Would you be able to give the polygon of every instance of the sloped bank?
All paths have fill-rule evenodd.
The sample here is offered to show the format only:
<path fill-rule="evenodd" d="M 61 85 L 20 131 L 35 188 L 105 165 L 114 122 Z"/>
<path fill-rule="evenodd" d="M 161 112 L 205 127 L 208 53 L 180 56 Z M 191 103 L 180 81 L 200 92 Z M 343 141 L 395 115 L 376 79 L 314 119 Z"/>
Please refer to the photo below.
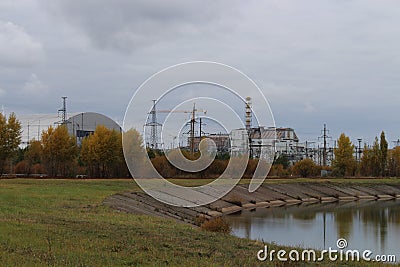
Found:
<path fill-rule="evenodd" d="M 247 209 L 264 208 L 299 204 L 309 202 L 326 202 L 372 200 L 400 199 L 400 183 L 352 183 L 316 182 L 291 182 L 289 183 L 283 183 L 263 184 L 256 192 L 248 193 L 248 184 L 238 185 L 227 195 L 209 205 L 191 208 L 175 207 L 162 203 L 154 199 L 143 192 L 131 192 L 115 194 L 105 199 L 102 203 L 117 210 L 129 213 L 150 215 L 173 219 L 195 225 L 199 217 L 209 219 L 213 217 L 217 217 Z"/>

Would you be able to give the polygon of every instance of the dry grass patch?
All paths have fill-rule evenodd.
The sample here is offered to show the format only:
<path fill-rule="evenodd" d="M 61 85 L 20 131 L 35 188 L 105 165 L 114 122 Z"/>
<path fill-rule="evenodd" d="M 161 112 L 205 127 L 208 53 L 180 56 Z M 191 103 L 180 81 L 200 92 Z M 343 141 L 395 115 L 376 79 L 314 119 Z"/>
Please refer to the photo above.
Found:
<path fill-rule="evenodd" d="M 227 233 L 228 235 L 231 231 L 232 230 L 230 225 L 229 224 L 225 219 L 221 217 L 217 217 L 209 220 L 204 221 L 200 226 L 201 229 L 204 230 L 214 232 Z"/>

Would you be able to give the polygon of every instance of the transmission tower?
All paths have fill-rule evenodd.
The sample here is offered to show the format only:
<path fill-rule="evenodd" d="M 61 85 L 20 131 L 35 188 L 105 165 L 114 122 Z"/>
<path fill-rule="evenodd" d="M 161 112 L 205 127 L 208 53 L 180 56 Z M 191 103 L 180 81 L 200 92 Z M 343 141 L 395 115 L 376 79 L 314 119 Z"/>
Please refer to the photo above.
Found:
<path fill-rule="evenodd" d="M 156 108 L 156 104 L 157 100 L 153 100 L 153 105 L 152 109 L 149 113 L 151 118 L 150 122 L 145 124 L 145 126 L 147 126 L 151 127 L 150 138 L 150 146 L 154 149 L 158 149 L 159 140 L 158 135 L 158 127 L 162 126 L 162 124 L 157 122 L 157 113 L 189 113 L 191 114 L 191 118 L 190 122 L 191 128 L 189 132 L 190 136 L 190 147 L 193 154 L 194 152 L 194 126 L 196 122 L 195 118 L 196 114 L 196 112 L 202 112 L 206 115 L 206 110 L 197 109 L 194 104 L 192 110 L 157 110 Z"/>
<path fill-rule="evenodd" d="M 325 166 L 327 165 L 327 139 L 331 139 L 331 137 L 327 135 L 329 132 L 326 127 L 326 124 L 324 124 L 324 129 L 320 132 L 322 132 L 322 136 L 319 137 L 319 139 L 323 139 L 323 148 L 322 161 L 322 165 Z"/>
<path fill-rule="evenodd" d="M 158 149 L 158 127 L 162 125 L 161 124 L 157 122 L 157 117 L 156 104 L 157 100 L 152 100 L 153 102 L 152 110 L 150 112 L 151 120 L 150 122 L 145 124 L 145 126 L 149 126 L 151 127 L 150 138 L 150 144 L 151 148 L 156 149 Z"/>
<path fill-rule="evenodd" d="M 206 114 L 206 110 L 201 110 L 196 108 L 194 102 L 192 112 L 191 110 L 190 129 L 188 133 L 187 131 L 188 135 L 189 133 L 190 151 L 192 155 L 194 154 L 195 146 L 195 124 L 197 123 L 196 118 L 196 112 L 202 112 L 205 114 Z M 176 112 L 181 112 L 188 113 L 188 111 L 178 111 Z M 201 121 L 200 123 L 200 137 L 201 135 Z"/>

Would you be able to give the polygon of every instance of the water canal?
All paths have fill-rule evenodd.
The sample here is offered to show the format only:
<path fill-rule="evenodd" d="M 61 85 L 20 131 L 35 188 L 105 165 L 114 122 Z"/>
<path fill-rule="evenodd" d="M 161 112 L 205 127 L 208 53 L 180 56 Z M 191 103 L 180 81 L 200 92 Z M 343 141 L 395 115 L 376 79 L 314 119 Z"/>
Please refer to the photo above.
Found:
<path fill-rule="evenodd" d="M 226 216 L 233 229 L 233 235 L 268 242 L 274 242 L 281 245 L 298 246 L 305 248 L 324 249 L 331 247 L 336 250 L 336 241 L 340 238 L 345 238 L 348 243 L 347 249 L 370 250 L 376 255 L 396 255 L 396 260 L 400 261 L 400 200 L 382 201 L 363 201 L 305 204 L 279 207 L 261 208 L 252 211 L 248 210 Z"/>

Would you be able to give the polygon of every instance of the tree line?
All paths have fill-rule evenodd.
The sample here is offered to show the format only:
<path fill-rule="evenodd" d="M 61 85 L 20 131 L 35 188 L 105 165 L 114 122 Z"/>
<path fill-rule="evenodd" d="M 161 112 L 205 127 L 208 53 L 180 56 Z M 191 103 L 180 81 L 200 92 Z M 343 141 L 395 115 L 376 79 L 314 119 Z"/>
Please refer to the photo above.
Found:
<path fill-rule="evenodd" d="M 81 145 L 77 144 L 76 137 L 69 134 L 66 126 L 62 125 L 55 127 L 50 127 L 42 132 L 40 140 L 31 140 L 25 148 L 20 148 L 21 140 L 21 124 L 13 113 L 7 117 L 0 112 L 0 175 L 5 174 L 22 174 L 26 176 L 36 175 L 37 176 L 45 175 L 51 177 L 74 177 L 78 175 L 103 178 L 106 177 L 129 177 L 129 172 L 123 155 L 122 146 L 122 134 L 117 131 L 109 129 L 101 125 L 97 126 L 94 133 L 83 139 Z"/>
<path fill-rule="evenodd" d="M 379 138 L 376 136 L 373 144 L 370 148 L 365 143 L 362 153 L 362 157 L 358 162 L 353 155 L 355 146 L 351 142 L 349 137 L 344 134 L 341 134 L 338 140 L 338 147 L 334 150 L 335 158 L 332 165 L 333 169 L 333 174 L 337 176 L 364 176 L 377 177 L 400 176 L 400 147 L 396 146 L 395 148 L 391 149 L 388 148 L 388 143 L 386 139 L 384 131 L 382 131 Z"/>
<path fill-rule="evenodd" d="M 334 177 L 400 177 L 400 147 L 398 146 L 392 149 L 388 149 L 388 144 L 384 132 L 382 131 L 379 138 L 376 137 L 372 146 L 370 147 L 365 144 L 362 150 L 362 157 L 357 160 L 355 146 L 351 141 L 349 137 L 342 133 L 337 141 L 337 146 L 334 150 L 334 158 L 331 166 L 319 166 L 310 159 L 304 159 L 297 162 L 292 166 L 283 154 L 275 161 L 270 174 L 280 176 L 294 175 L 304 177 L 321 176 L 321 170 L 326 170 L 328 175 Z"/>
<path fill-rule="evenodd" d="M 97 126 L 94 133 L 83 139 L 80 145 L 77 144 L 76 137 L 69 134 L 66 126 L 62 125 L 55 127 L 50 127 L 42 132 L 40 140 L 31 140 L 25 148 L 20 148 L 21 136 L 21 126 L 13 113 L 8 119 L 1 115 L 0 119 L 1 140 L 1 155 L 0 159 L 1 173 L 13 173 L 28 176 L 73 177 L 82 175 L 89 177 L 130 177 L 129 171 L 125 161 L 122 145 L 122 133 L 109 129 L 101 125 Z M 143 161 L 138 156 L 141 149 L 147 153 L 155 169 L 164 177 L 205 178 L 219 177 L 225 170 L 229 161 L 229 154 L 219 154 L 209 167 L 198 173 L 191 173 L 180 170 L 171 164 L 162 151 L 149 149 L 145 151 L 143 147 L 143 141 L 140 133 L 133 129 L 125 133 L 125 137 L 128 141 L 128 146 L 131 151 L 126 152 L 131 160 L 138 162 Z M 251 177 L 259 161 L 251 158 L 245 172 L 245 177 Z M 187 158 L 191 160 L 197 159 L 200 155 L 199 153 L 192 154 L 182 148 L 181 153 Z"/>
<path fill-rule="evenodd" d="M 0 175 L 6 173 L 15 173 L 30 176 L 46 175 L 52 177 L 74 177 L 78 175 L 103 178 L 108 177 L 130 177 L 129 171 L 125 161 L 122 145 L 122 133 L 109 129 L 101 125 L 97 126 L 94 133 L 83 139 L 79 146 L 75 137 L 69 134 L 66 126 L 50 127 L 42 132 L 40 140 L 31 140 L 25 148 L 20 148 L 21 138 L 21 125 L 14 113 L 7 117 L 0 113 Z M 377 177 L 391 176 L 400 178 L 400 146 L 390 149 L 383 130 L 380 137 L 376 137 L 372 147 L 364 146 L 361 159 L 356 159 L 355 147 L 348 136 L 341 134 L 337 141 L 337 146 L 334 150 L 334 158 L 331 166 L 319 166 L 310 159 L 304 159 L 291 166 L 287 157 L 283 154 L 276 158 L 272 166 L 269 176 L 296 176 L 307 177 L 320 176 L 323 169 L 333 177 L 350 177 L 354 176 Z M 215 178 L 222 174 L 228 166 L 229 154 L 219 154 L 209 167 L 198 173 L 185 172 L 172 165 L 164 154 L 158 150 L 147 149 L 147 153 L 155 169 L 164 177 L 201 178 Z M 138 162 L 142 161 L 135 156 L 141 153 L 136 153 L 137 149 L 144 150 L 142 137 L 136 130 L 132 129 L 125 134 L 135 151 L 129 151 L 130 159 Z M 258 163 L 258 159 L 250 159 L 243 177 L 252 177 Z M 182 149 L 182 154 L 191 161 L 200 157 L 198 152 L 193 155 Z"/>

